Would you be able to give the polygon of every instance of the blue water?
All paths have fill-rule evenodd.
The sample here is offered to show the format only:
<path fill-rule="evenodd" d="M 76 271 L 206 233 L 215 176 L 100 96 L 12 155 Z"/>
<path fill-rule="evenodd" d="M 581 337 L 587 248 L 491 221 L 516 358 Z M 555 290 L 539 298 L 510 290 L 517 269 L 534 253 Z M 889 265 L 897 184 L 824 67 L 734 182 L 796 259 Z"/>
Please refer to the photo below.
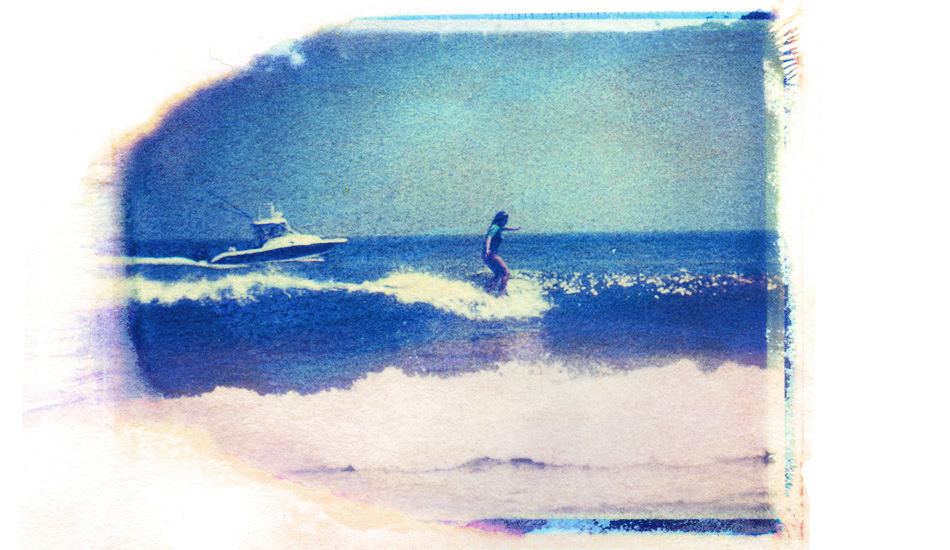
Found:
<path fill-rule="evenodd" d="M 521 232 L 507 236 L 500 252 L 513 271 L 509 297 L 499 300 L 480 291 L 491 275 L 479 258 L 480 236 L 354 238 L 327 254 L 324 262 L 289 262 L 222 269 L 201 262 L 237 243 L 175 241 L 127 243 L 131 259 L 126 276 L 133 296 L 128 309 L 129 329 L 144 380 L 167 397 L 202 394 L 220 386 L 247 388 L 260 393 L 312 392 L 347 387 L 368 373 L 395 366 L 413 374 L 445 376 L 495 367 L 509 361 L 552 361 L 578 369 L 632 369 L 684 356 L 712 369 L 727 361 L 765 368 L 770 344 L 782 336 L 768 333 L 782 285 L 774 236 L 767 232 L 533 235 Z"/>

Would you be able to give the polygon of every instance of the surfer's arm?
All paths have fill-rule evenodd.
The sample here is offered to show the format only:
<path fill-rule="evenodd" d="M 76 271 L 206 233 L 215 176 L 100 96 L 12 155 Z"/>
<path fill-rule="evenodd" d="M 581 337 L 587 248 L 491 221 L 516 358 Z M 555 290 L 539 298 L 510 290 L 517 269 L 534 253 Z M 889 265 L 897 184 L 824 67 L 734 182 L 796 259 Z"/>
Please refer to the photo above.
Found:
<path fill-rule="evenodd" d="M 490 253 L 490 250 L 491 236 L 486 237 L 485 245 L 483 255 L 487 257 Z"/>
<path fill-rule="evenodd" d="M 521 228 L 521 226 L 517 226 L 513 227 L 504 227 L 503 230 L 506 231 L 513 231 L 520 230 Z"/>

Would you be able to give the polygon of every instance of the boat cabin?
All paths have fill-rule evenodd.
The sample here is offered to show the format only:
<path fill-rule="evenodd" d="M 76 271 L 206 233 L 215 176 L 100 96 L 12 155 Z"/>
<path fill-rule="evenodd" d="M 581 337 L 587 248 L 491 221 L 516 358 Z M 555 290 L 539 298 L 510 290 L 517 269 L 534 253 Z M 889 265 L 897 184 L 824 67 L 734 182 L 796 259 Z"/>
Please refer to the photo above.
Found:
<path fill-rule="evenodd" d="M 259 247 L 263 246 L 269 240 L 289 234 L 294 232 L 289 227 L 281 212 L 275 212 L 273 204 L 266 204 L 269 208 L 269 212 L 262 216 L 259 209 L 258 216 L 252 223 L 253 230 Z"/>

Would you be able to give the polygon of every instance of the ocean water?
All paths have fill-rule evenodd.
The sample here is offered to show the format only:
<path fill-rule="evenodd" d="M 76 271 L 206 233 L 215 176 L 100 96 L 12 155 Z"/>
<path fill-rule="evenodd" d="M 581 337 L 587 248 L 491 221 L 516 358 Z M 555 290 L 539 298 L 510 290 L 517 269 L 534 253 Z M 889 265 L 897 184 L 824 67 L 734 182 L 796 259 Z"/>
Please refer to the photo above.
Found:
<path fill-rule="evenodd" d="M 226 268 L 207 265 L 207 259 L 237 242 L 131 242 L 126 260 L 127 324 L 141 378 L 161 397 L 148 405 L 130 405 L 127 413 L 143 420 L 172 420 L 206 430 L 220 446 L 261 468 L 303 484 L 327 487 L 346 497 L 371 501 L 427 520 L 453 522 L 487 521 L 491 518 L 600 519 L 775 518 L 774 496 L 781 469 L 772 456 L 783 448 L 770 426 L 782 419 L 784 295 L 775 235 L 767 232 L 539 235 L 522 232 L 507 237 L 501 251 L 513 272 L 508 297 L 498 299 L 483 292 L 491 273 L 479 258 L 480 236 L 355 237 L 315 262 L 286 262 Z"/>

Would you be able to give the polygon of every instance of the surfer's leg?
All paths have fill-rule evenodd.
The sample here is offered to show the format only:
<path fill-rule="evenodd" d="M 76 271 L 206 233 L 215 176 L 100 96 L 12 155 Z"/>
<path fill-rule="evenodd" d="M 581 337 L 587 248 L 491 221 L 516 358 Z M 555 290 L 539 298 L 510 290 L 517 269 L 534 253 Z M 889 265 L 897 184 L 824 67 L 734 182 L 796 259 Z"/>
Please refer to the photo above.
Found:
<path fill-rule="evenodd" d="M 485 288 L 486 292 L 492 292 L 499 279 L 498 273 L 496 269 L 496 266 L 490 255 L 483 257 L 483 261 L 489 268 L 492 272 L 493 276 L 491 280 L 486 284 Z"/>
<path fill-rule="evenodd" d="M 500 274 L 496 274 L 496 278 L 499 282 L 498 287 L 498 295 L 503 296 L 507 295 L 507 283 L 510 277 L 510 272 L 502 258 L 496 254 L 492 256 L 496 260 L 501 272 Z"/>
<path fill-rule="evenodd" d="M 500 281 L 507 280 L 506 274 L 507 269 L 500 257 L 496 254 L 490 254 L 489 256 L 485 257 L 484 262 L 491 270 L 494 276 L 486 287 L 486 292 L 493 292 Z"/>

